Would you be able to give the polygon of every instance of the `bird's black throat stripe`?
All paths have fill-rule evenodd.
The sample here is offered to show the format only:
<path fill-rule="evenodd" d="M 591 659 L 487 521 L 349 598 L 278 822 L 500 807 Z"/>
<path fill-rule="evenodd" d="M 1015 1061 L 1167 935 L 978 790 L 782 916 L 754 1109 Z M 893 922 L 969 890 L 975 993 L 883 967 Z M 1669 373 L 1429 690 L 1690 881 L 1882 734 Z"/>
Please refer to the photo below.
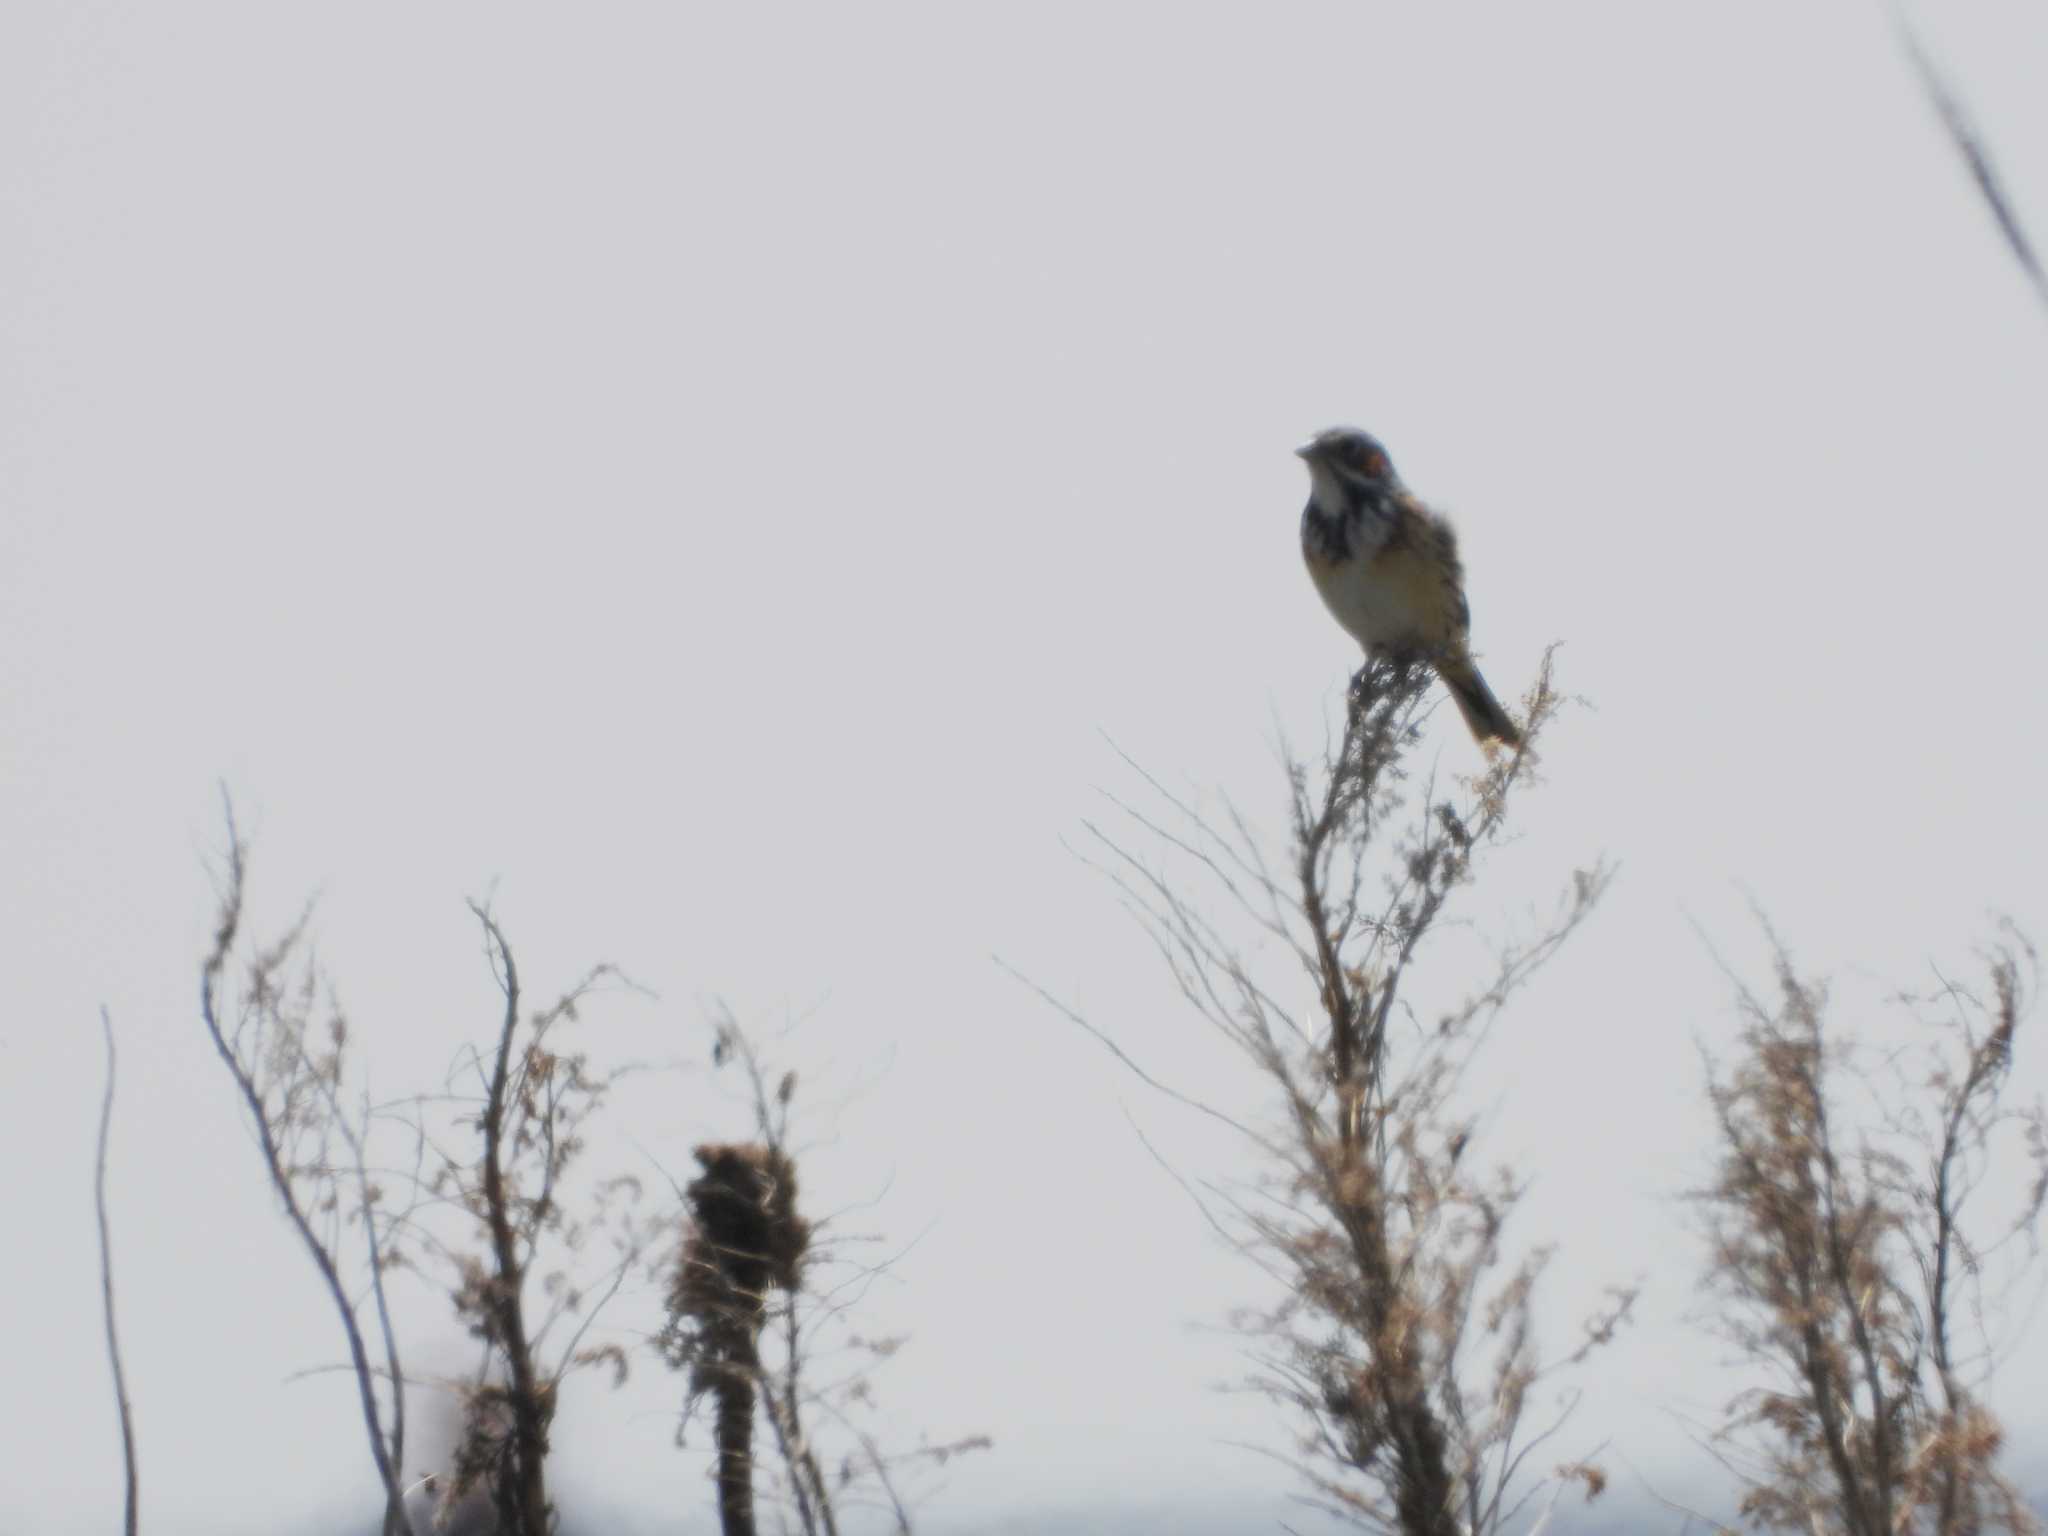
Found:
<path fill-rule="evenodd" d="M 1301 526 L 1302 549 L 1308 557 L 1328 564 L 1350 559 L 1359 545 L 1362 526 L 1369 521 L 1375 525 L 1379 547 L 1384 548 L 1398 539 L 1402 525 L 1398 506 L 1391 493 L 1352 485 L 1343 512 L 1332 516 L 1312 497 L 1304 508 Z"/>
<path fill-rule="evenodd" d="M 1350 541 L 1347 517 L 1332 517 L 1324 513 L 1316 500 L 1310 499 L 1302 514 L 1301 536 L 1304 553 L 1309 559 L 1325 564 L 1333 564 L 1349 557 Z"/>

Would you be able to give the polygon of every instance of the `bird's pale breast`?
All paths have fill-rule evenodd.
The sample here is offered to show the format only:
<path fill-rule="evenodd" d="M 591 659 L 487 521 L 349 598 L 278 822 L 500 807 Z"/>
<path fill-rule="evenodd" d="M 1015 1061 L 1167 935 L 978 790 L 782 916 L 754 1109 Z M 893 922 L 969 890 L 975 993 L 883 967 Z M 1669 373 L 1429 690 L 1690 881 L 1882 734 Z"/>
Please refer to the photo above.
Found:
<path fill-rule="evenodd" d="M 1397 649 L 1416 647 L 1431 649 L 1451 642 L 1461 627 L 1457 617 L 1455 590 L 1446 583 L 1443 572 L 1411 546 L 1400 545 L 1369 557 L 1330 563 L 1310 560 L 1310 573 L 1321 596 L 1337 622 L 1365 647 Z"/>

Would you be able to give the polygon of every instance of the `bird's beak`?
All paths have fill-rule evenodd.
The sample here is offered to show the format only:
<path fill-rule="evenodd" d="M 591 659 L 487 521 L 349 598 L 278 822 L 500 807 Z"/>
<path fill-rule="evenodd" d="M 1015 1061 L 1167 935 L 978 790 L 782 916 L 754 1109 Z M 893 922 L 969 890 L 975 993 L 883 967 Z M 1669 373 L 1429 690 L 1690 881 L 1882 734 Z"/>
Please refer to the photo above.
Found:
<path fill-rule="evenodd" d="M 1304 460 L 1313 462 L 1317 452 L 1317 446 L 1313 441 L 1297 447 L 1294 451 L 1296 455 Z"/>

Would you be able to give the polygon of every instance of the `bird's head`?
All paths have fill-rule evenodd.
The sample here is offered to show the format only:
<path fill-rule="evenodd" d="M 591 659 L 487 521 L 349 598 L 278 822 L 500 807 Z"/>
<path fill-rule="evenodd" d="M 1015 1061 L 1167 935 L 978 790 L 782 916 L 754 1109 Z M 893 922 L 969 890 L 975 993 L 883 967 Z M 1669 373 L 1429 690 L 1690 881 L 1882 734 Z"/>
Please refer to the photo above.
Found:
<path fill-rule="evenodd" d="M 1332 514 L 1363 501 L 1380 499 L 1400 484 L 1385 450 L 1374 437 L 1356 428 L 1331 427 L 1295 451 L 1308 465 L 1315 500 Z"/>

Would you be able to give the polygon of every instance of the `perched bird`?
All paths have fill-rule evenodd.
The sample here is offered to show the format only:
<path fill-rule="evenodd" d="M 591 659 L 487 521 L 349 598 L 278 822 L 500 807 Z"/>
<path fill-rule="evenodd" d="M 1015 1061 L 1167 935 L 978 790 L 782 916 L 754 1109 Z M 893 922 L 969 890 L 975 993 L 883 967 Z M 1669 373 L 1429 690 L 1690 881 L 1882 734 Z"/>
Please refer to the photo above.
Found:
<path fill-rule="evenodd" d="M 1427 660 L 1443 680 L 1476 740 L 1519 744 L 1522 733 L 1491 692 L 1468 650 L 1469 613 L 1455 534 L 1448 522 L 1417 499 L 1400 481 L 1384 448 L 1370 435 L 1352 428 L 1331 428 L 1298 450 L 1311 475 L 1311 494 L 1300 523 L 1303 553 L 1314 585 L 1336 620 L 1369 651 Z"/>

